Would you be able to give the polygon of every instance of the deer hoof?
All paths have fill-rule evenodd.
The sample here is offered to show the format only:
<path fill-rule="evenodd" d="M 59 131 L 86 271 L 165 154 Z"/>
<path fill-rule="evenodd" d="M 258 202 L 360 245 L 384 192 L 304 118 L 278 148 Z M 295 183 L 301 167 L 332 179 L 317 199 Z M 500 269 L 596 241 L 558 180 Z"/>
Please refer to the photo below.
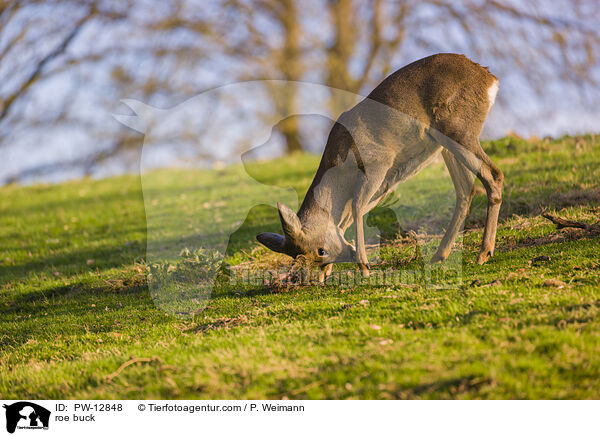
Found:
<path fill-rule="evenodd" d="M 370 276 L 369 265 L 367 264 L 361 264 L 363 263 L 359 264 L 359 268 L 361 272 L 363 277 L 368 277 Z"/>
<path fill-rule="evenodd" d="M 492 255 L 493 253 L 489 250 L 485 250 L 481 251 L 478 257 L 477 263 L 480 265 L 481 265 L 487 262 Z"/>
<path fill-rule="evenodd" d="M 430 264 L 440 263 L 445 261 L 447 257 L 448 256 L 440 253 L 438 253 L 436 252 L 432 257 L 430 260 Z"/>
<path fill-rule="evenodd" d="M 320 271 L 319 274 L 319 282 L 320 284 L 324 284 L 327 278 L 331 275 L 332 271 L 332 264 L 328 264 L 323 266 L 322 266 Z"/>

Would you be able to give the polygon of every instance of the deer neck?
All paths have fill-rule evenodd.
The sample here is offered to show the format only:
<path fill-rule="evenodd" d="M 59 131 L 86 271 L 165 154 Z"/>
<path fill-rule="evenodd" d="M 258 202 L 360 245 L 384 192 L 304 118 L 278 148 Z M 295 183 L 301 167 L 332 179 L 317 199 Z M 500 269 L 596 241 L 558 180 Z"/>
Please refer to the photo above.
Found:
<path fill-rule="evenodd" d="M 338 227 L 343 219 L 345 209 L 350 209 L 346 206 L 351 204 L 351 196 L 334 180 L 321 177 L 318 171 L 306 195 L 299 210 L 298 215 L 303 228 L 306 232 L 317 231 L 322 231 L 331 222 Z"/>
<path fill-rule="evenodd" d="M 364 166 L 358 148 L 346 127 L 341 122 L 336 122 L 331 131 L 318 169 L 298 213 L 300 221 L 305 230 L 323 229 L 322 224 L 332 222 L 337 226 L 347 221 L 353 194 L 349 181 L 354 177 L 354 173 L 361 168 L 364 173 Z M 340 119 L 348 116 L 343 114 Z M 346 121 L 347 126 L 351 123 Z"/>

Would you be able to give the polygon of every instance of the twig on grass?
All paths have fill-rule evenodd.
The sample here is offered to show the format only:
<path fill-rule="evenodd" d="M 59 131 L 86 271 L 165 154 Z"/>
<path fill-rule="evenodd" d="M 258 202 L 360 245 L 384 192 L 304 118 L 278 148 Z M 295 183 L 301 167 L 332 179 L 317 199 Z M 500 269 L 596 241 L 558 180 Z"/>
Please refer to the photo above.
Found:
<path fill-rule="evenodd" d="M 119 375 L 126 368 L 131 365 L 139 363 L 148 363 L 155 362 L 162 363 L 162 360 L 157 356 L 153 356 L 149 358 L 132 358 L 128 361 L 123 363 L 116 371 L 104 377 L 104 381 L 110 382 Z"/>
<path fill-rule="evenodd" d="M 552 222 L 556 225 L 557 229 L 568 228 L 578 228 L 583 229 L 587 231 L 600 231 L 600 224 L 596 223 L 597 224 L 590 224 L 582 222 L 567 220 L 559 217 L 555 217 L 547 213 L 543 213 L 542 216 Z"/>

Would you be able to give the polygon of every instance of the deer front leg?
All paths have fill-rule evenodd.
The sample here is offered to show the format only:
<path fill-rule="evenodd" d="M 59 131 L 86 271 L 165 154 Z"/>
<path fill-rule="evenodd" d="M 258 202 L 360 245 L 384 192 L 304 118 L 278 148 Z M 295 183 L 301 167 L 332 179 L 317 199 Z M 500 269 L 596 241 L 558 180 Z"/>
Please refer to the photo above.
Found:
<path fill-rule="evenodd" d="M 363 276 L 368 278 L 369 274 L 368 259 L 367 257 L 364 236 L 363 214 L 359 209 L 357 204 L 355 201 L 353 204 L 353 215 L 356 231 L 356 260 Z"/>
<path fill-rule="evenodd" d="M 324 283 L 326 279 L 331 273 L 333 264 L 328 264 L 321 267 L 321 270 L 319 274 L 319 283 L 323 284 Z"/>
<path fill-rule="evenodd" d="M 369 277 L 369 267 L 365 244 L 363 216 L 370 211 L 369 206 L 373 196 L 382 185 L 390 168 L 390 163 L 393 162 L 394 155 L 387 153 L 381 153 L 376 160 L 370 161 L 365 170 L 360 172 L 356 179 L 355 191 L 352 202 L 352 214 L 355 226 L 356 236 L 356 260 L 364 277 Z"/>

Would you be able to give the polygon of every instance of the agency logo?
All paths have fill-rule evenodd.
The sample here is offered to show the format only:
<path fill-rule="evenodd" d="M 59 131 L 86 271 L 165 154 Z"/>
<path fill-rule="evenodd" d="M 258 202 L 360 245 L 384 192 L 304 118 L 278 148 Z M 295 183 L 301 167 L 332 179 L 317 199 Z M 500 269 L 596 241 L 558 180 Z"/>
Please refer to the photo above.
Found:
<path fill-rule="evenodd" d="M 51 412 L 45 408 L 34 403 L 22 401 L 24 402 L 17 402 L 10 405 L 2 405 L 6 410 L 6 428 L 9 433 L 14 433 L 16 429 L 41 429 L 48 430 L 49 422 Z"/>

